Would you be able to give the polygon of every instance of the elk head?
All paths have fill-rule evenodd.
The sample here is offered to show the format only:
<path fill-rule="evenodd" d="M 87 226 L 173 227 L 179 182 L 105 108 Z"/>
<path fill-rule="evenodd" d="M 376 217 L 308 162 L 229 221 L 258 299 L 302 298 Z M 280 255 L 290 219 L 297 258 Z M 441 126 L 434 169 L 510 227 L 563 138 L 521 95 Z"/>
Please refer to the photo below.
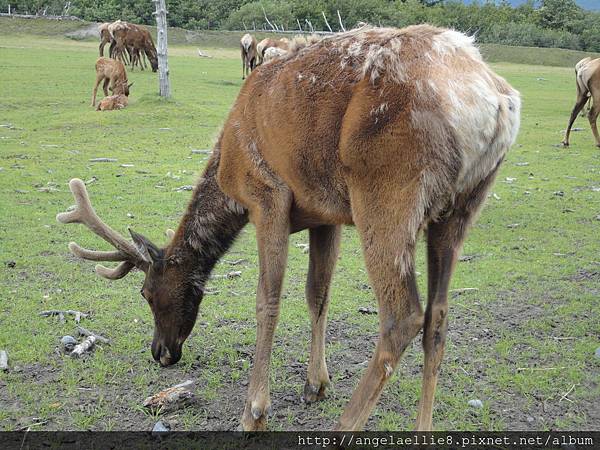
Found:
<path fill-rule="evenodd" d="M 160 248 L 141 235 L 129 229 L 133 242 L 126 239 L 103 222 L 96 214 L 90 202 L 85 185 L 80 179 L 72 179 L 69 184 L 76 201 L 76 206 L 74 210 L 56 215 L 60 223 L 82 223 L 96 234 L 115 247 L 115 251 L 97 251 L 85 249 L 74 242 L 69 243 L 69 248 L 74 255 L 91 261 L 120 261 L 119 265 L 112 269 L 99 265 L 95 266 L 97 274 L 111 280 L 123 278 L 135 267 L 145 273 L 145 280 L 140 292 L 150 306 L 154 319 L 155 327 L 151 350 L 154 359 L 164 366 L 175 364 L 181 357 L 183 343 L 193 329 L 202 295 L 202 284 L 191 271 L 195 264 L 191 264 L 185 257 L 169 255 L 168 248 Z M 171 230 L 167 230 L 167 236 L 171 239 L 175 233 Z"/>
<path fill-rule="evenodd" d="M 153 72 L 157 72 L 158 68 L 158 60 L 156 52 L 152 51 L 151 51 L 147 53 L 147 56 L 150 62 L 151 66 Z"/>
<path fill-rule="evenodd" d="M 124 95 L 128 97 L 130 93 L 129 89 L 134 83 L 135 82 L 129 83 L 128 84 L 128 80 L 123 80 L 123 81 L 113 87 L 110 87 L 111 93 L 112 91 L 114 95 L 120 95 L 120 94 Z"/>

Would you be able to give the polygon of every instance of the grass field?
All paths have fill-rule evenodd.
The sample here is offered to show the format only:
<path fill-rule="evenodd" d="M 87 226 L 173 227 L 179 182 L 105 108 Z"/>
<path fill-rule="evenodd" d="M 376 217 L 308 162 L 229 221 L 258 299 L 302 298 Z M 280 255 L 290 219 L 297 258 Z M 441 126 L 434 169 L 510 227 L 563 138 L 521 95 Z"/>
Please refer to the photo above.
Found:
<path fill-rule="evenodd" d="M 157 74 L 135 71 L 128 77 L 135 82 L 127 110 L 99 114 L 89 106 L 97 48 L 96 42 L 65 40 L 62 30 L 22 33 L 0 20 L 0 70 L 3 82 L 0 110 L 0 349 L 8 350 L 10 371 L 0 374 L 0 430 L 89 430 L 150 429 L 159 416 L 178 430 L 236 429 L 241 415 L 255 338 L 254 299 L 257 276 L 257 258 L 252 226 L 247 228 L 215 273 L 234 270 L 226 261 L 245 258 L 240 279 L 210 281 L 217 294 L 205 297 L 195 329 L 184 346 L 183 358 L 175 367 L 159 368 L 149 352 L 153 326 L 150 311 L 139 294 L 142 278 L 140 272 L 113 283 L 95 276 L 92 264 L 77 260 L 68 254 L 67 243 L 73 240 L 84 246 L 107 248 L 81 226 L 58 224 L 53 217 L 74 203 L 66 182 L 75 176 L 90 181 L 88 189 L 99 215 L 121 232 L 128 226 L 162 243 L 164 229 L 175 227 L 191 194 L 176 188 L 194 183 L 208 156 L 191 150 L 210 148 L 242 83 L 237 49 L 202 46 L 214 59 L 197 58 L 195 46 L 175 45 L 169 50 L 173 100 L 159 100 Z M 481 217 L 469 236 L 451 288 L 478 288 L 451 298 L 449 339 L 434 414 L 434 428 L 453 430 L 546 430 L 551 429 L 600 430 L 600 360 L 593 355 L 600 342 L 600 150 L 595 147 L 586 119 L 578 119 L 569 150 L 558 147 L 574 98 L 573 68 L 495 62 L 492 67 L 521 91 L 523 99 L 522 132 L 508 156 Z M 292 236 L 285 292 L 272 363 L 271 386 L 274 413 L 269 426 L 275 430 L 332 428 L 375 347 L 378 316 L 357 313 L 359 306 L 375 307 L 354 229 L 345 228 L 342 253 L 333 283 L 327 355 L 332 384 L 327 401 L 306 407 L 300 401 L 308 357 L 309 321 L 303 295 L 308 256 L 297 245 L 309 241 L 305 232 Z M 369 429 L 408 429 L 413 426 L 420 388 L 422 353 L 418 338 L 407 351 L 368 424 Z M 91 314 L 81 325 L 112 339 L 85 359 L 73 360 L 61 353 L 60 337 L 75 333 L 75 322 L 39 317 L 40 310 L 75 309 Z M 151 414 L 140 407 L 144 397 L 189 378 L 197 380 L 198 398 L 193 405 L 173 413 Z M 522 58 L 528 51 L 502 48 L 496 53 Z M 95 157 L 117 158 L 117 163 L 91 163 Z M 421 244 L 417 271 L 426 274 Z M 483 409 L 468 407 L 469 399 L 482 399 Z M 419 276 L 421 294 L 425 293 L 426 277 Z M 532 62 L 540 61 L 536 50 L 530 50 Z M 547 57 L 561 60 L 559 50 Z"/>

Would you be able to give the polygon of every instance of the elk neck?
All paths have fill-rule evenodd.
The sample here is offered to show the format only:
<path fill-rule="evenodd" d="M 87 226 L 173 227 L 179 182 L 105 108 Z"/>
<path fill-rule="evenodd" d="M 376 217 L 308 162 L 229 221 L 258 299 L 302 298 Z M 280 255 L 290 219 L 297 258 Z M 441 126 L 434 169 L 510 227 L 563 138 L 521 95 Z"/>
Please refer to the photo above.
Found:
<path fill-rule="evenodd" d="M 217 182 L 217 171 L 219 163 L 219 152 L 217 148 L 213 153 L 202 176 L 195 187 L 192 198 L 175 234 L 172 241 L 166 250 L 166 258 L 178 258 L 184 269 L 189 271 L 197 280 L 198 284 L 204 285 L 214 266 L 231 246 L 242 229 L 248 222 L 248 213 L 245 208 L 223 193 Z"/>

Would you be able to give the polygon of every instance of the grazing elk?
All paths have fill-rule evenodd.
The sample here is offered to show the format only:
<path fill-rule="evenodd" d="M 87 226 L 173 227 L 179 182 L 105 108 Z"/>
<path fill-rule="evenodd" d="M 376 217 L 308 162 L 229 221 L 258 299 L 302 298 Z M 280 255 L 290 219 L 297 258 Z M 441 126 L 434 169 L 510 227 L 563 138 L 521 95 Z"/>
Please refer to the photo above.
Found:
<path fill-rule="evenodd" d="M 256 48 L 257 48 L 257 65 L 263 64 L 264 60 L 264 55 L 266 50 L 273 47 L 278 48 L 284 51 L 289 51 L 290 41 L 286 38 L 282 38 L 278 40 L 270 38 L 266 38 L 259 42 Z"/>
<path fill-rule="evenodd" d="M 93 90 L 92 101 L 91 105 L 95 107 L 98 84 L 103 81 L 103 89 L 105 96 L 108 96 L 108 87 L 112 91 L 114 95 L 120 95 L 129 96 L 129 89 L 133 83 L 129 84 L 128 82 L 126 70 L 122 62 L 117 60 L 104 57 L 99 57 L 95 64 L 96 74 L 96 78 Z"/>
<path fill-rule="evenodd" d="M 577 95 L 576 103 L 571 113 L 569 121 L 562 144 L 569 147 L 569 139 L 571 128 L 579 113 L 587 103 L 592 102 L 587 115 L 597 146 L 600 147 L 600 137 L 597 127 L 597 119 L 600 112 L 600 58 L 594 59 L 587 57 L 578 62 L 575 67 Z"/>
<path fill-rule="evenodd" d="M 124 64 L 128 64 L 128 59 L 127 48 L 125 40 L 126 33 L 130 26 L 131 25 L 126 22 L 118 20 L 108 25 L 108 30 L 112 40 L 109 49 L 109 55 L 111 58 L 121 60 Z"/>
<path fill-rule="evenodd" d="M 122 93 L 118 95 L 114 95 L 103 98 L 99 103 L 97 107 L 97 111 L 117 110 L 125 108 L 128 104 L 128 97 Z"/>
<path fill-rule="evenodd" d="M 144 56 L 148 58 L 153 72 L 158 71 L 158 61 L 156 48 L 150 32 L 144 27 L 132 24 L 128 24 L 128 28 L 124 32 L 123 42 L 129 53 L 131 61 L 131 65 L 132 71 L 136 64 L 139 64 L 142 71 L 145 67 Z"/>
<path fill-rule="evenodd" d="M 256 39 L 251 35 L 247 33 L 241 38 L 240 42 L 242 65 L 242 80 L 255 68 L 256 64 L 256 57 L 257 53 L 256 44 Z"/>
<path fill-rule="evenodd" d="M 110 23 L 106 22 L 98 25 L 98 29 L 100 36 L 99 55 L 100 57 L 104 56 L 104 49 L 106 45 L 112 43 L 112 38 L 108 28 Z"/>
<path fill-rule="evenodd" d="M 379 307 L 379 339 L 373 356 L 336 428 L 352 431 L 363 427 L 406 347 L 422 328 L 425 359 L 422 390 L 416 425 L 419 430 L 431 429 L 433 399 L 446 338 L 450 279 L 468 229 L 482 205 L 506 152 L 517 137 L 520 117 L 520 94 L 486 65 L 471 38 L 455 31 L 421 25 L 400 29 L 364 28 L 330 37 L 255 70 L 242 87 L 176 232 L 167 246 L 160 249 L 140 234 L 130 231 L 133 243 L 108 227 L 95 214 L 81 179 L 69 183 L 79 206 L 75 210 L 56 216 L 61 223 L 82 222 L 117 249 L 110 252 L 91 251 L 70 243 L 73 254 L 96 261 L 122 261 L 115 269 L 97 266 L 98 274 L 110 279 L 122 278 L 135 266 L 146 273 L 142 291 L 156 321 L 151 355 L 165 367 L 179 361 L 183 344 L 193 328 L 206 283 L 213 268 L 249 220 L 255 225 L 259 264 L 256 312 L 256 349 L 242 421 L 244 430 L 265 430 L 270 403 L 269 384 L 270 361 L 287 258 L 289 234 L 308 228 L 310 249 L 306 294 L 312 330 L 304 400 L 309 403 L 323 398 L 329 379 L 324 350 L 330 283 L 338 255 L 342 225 L 355 225 L 361 240 L 365 262 Z M 414 259 L 419 231 L 427 230 L 428 292 L 425 312 L 418 297 Z"/>

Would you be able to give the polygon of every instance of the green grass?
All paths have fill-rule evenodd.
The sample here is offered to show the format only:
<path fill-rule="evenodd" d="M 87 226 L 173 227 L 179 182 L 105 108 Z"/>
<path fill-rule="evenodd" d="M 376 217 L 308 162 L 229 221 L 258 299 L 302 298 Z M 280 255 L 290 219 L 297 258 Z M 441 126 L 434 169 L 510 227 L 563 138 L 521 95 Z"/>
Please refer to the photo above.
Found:
<path fill-rule="evenodd" d="M 91 181 L 88 189 L 98 213 L 118 231 L 130 226 L 160 243 L 165 229 L 175 227 L 191 194 L 174 190 L 195 182 L 207 157 L 190 150 L 210 148 L 241 85 L 237 51 L 215 48 L 212 59 L 198 58 L 192 46 L 172 46 L 170 61 L 173 100 L 163 101 L 157 97 L 157 74 L 136 71 L 129 75 L 134 84 L 128 109 L 100 114 L 89 107 L 97 47 L 95 42 L 68 40 L 54 36 L 15 34 L 0 19 L 0 70 L 4 77 L 0 109 L 0 255 L 0 349 L 8 350 L 11 370 L 0 374 L 0 429 L 10 430 L 47 420 L 35 429 L 149 429 L 158 415 L 139 408 L 146 396 L 191 377 L 198 382 L 198 401 L 193 407 L 163 415 L 178 429 L 235 429 L 243 404 L 255 338 L 254 299 L 258 261 L 252 226 L 247 228 L 225 260 L 245 258 L 241 278 L 211 281 L 220 294 L 205 297 L 195 330 L 186 343 L 182 360 L 173 368 L 162 369 L 152 361 L 149 349 L 153 326 L 150 312 L 138 293 L 143 277 L 137 272 L 120 281 L 109 282 L 94 275 L 93 265 L 68 256 L 67 243 L 73 240 L 84 246 L 108 248 L 83 227 L 59 225 L 53 217 L 74 202 L 66 184 L 72 176 Z M 449 341 L 437 395 L 434 423 L 437 429 L 600 429 L 598 413 L 600 360 L 593 358 L 600 336 L 600 241 L 600 151 L 595 148 L 587 120 L 579 119 L 570 150 L 557 147 L 575 97 L 572 69 L 497 62 L 493 67 L 523 93 L 522 131 L 501 170 L 492 194 L 462 252 L 476 258 L 459 264 L 451 288 L 476 287 L 480 290 L 452 298 Z M 357 314 L 358 307 L 375 305 L 364 269 L 358 238 L 353 228 L 345 228 L 341 258 L 334 279 L 328 339 L 328 359 L 333 382 L 328 400 L 308 408 L 296 402 L 303 386 L 308 351 L 309 321 L 303 296 L 308 257 L 295 244 L 308 242 L 306 232 L 292 235 L 285 294 L 272 362 L 271 385 L 275 411 L 271 429 L 330 428 L 344 407 L 372 351 L 377 333 L 377 317 Z M 422 357 L 419 342 L 415 339 L 386 390 L 368 426 L 372 429 L 405 429 L 413 426 L 419 394 Z M 99 346 L 91 357 L 75 361 L 60 354 L 60 337 L 75 332 L 75 324 L 37 316 L 40 310 L 78 309 L 92 314 L 81 325 L 111 338 L 112 346 Z M 466 405 L 470 398 L 481 398 L 485 408 L 475 411 Z M 93 157 L 117 157 L 118 163 L 90 163 Z M 426 273 L 421 247 L 417 271 Z M 215 273 L 226 273 L 232 266 L 219 263 Z M 425 276 L 418 277 L 422 294 L 425 290 Z"/>

